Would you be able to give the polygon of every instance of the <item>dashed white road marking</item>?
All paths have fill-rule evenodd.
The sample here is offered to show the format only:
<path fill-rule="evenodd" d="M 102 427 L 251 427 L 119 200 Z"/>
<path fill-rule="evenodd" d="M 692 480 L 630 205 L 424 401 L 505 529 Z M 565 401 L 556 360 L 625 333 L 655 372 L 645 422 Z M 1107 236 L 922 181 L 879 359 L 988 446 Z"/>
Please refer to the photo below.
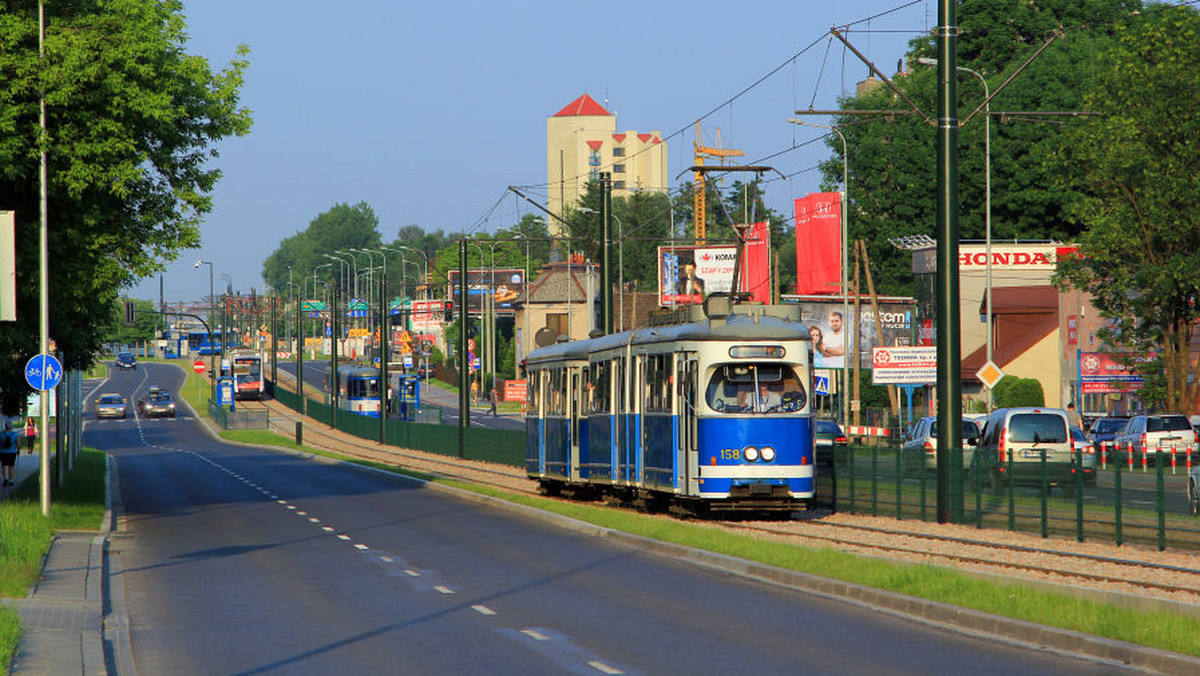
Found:
<path fill-rule="evenodd" d="M 315 517 L 311 517 L 307 520 L 312 523 L 320 523 L 320 519 Z"/>
<path fill-rule="evenodd" d="M 407 569 L 403 572 L 407 575 L 411 577 L 418 577 L 422 574 L 420 572 L 412 569 Z"/>
<path fill-rule="evenodd" d="M 471 608 L 477 612 L 482 615 L 489 616 L 493 616 L 497 614 L 495 611 L 483 605 L 472 605 Z"/>
<path fill-rule="evenodd" d="M 602 673 L 611 675 L 624 674 L 622 670 L 610 666 L 602 662 L 593 660 L 588 662 L 588 665 Z"/>
<path fill-rule="evenodd" d="M 321 528 L 323 531 L 332 533 L 336 530 L 333 527 L 325 526 Z"/>
<path fill-rule="evenodd" d="M 350 536 L 344 534 L 340 534 L 336 536 L 336 537 L 341 540 L 346 541 L 351 540 Z"/>
<path fill-rule="evenodd" d="M 443 585 L 437 585 L 433 588 L 440 593 L 446 595 L 450 595 L 455 593 L 455 591 Z"/>
<path fill-rule="evenodd" d="M 520 632 L 526 635 L 535 640 L 542 641 L 547 641 L 551 639 L 544 634 L 532 629 L 525 629 Z"/>
<path fill-rule="evenodd" d="M 361 550 L 369 550 L 370 548 L 368 545 L 360 543 L 354 545 L 355 548 Z"/>

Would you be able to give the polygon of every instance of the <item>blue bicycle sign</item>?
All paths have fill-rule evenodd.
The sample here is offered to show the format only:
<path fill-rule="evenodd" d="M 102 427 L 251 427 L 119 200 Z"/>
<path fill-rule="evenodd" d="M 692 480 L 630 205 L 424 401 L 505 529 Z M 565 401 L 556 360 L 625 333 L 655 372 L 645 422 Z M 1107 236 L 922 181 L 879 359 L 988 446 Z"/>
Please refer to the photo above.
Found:
<path fill-rule="evenodd" d="M 63 370 L 61 364 L 53 355 L 45 354 L 40 354 L 30 358 L 25 367 L 25 378 L 30 387 L 36 390 L 42 391 L 55 388 L 62 380 Z"/>

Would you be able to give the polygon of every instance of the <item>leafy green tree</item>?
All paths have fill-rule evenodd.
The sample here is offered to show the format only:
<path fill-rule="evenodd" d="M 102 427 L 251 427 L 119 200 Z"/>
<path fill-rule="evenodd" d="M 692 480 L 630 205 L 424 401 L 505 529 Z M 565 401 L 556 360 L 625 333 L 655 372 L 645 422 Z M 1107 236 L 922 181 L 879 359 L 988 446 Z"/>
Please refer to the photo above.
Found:
<path fill-rule="evenodd" d="M 17 322 L 0 325 L 0 373 L 4 379 L 2 409 L 11 412 L 24 396 L 20 365 L 37 351 L 39 288 L 38 257 L 39 223 L 39 150 L 46 150 L 49 160 L 49 259 L 53 264 L 49 288 L 50 332 L 68 368 L 88 367 L 101 343 L 112 308 L 122 289 L 164 268 L 164 263 L 200 242 L 199 223 L 211 207 L 211 193 L 221 173 L 211 162 L 218 141 L 250 132 L 251 116 L 239 101 L 248 50 L 239 47 L 234 62 L 215 73 L 204 59 L 187 54 L 182 3 L 177 0 L 121 0 L 46 4 L 45 58 L 39 58 L 37 1 L 29 0 L 0 1 L 0 204 L 17 212 Z M 41 138 L 38 116 L 40 97 L 45 97 L 48 134 Z"/>
<path fill-rule="evenodd" d="M 979 72 L 996 95 L 991 102 L 991 224 L 994 239 L 1074 239 L 1082 229 L 1065 211 L 1073 197 L 1057 185 L 1045 161 L 1065 131 L 1078 123 L 1062 117 L 998 116 L 1001 111 L 1086 111 L 1082 97 L 1094 72 L 1094 61 L 1112 43 L 1112 24 L 1140 8 L 1142 3 L 1119 0 L 1053 0 L 1015 5 L 984 0 L 964 0 L 960 4 L 959 66 Z M 865 239 L 880 293 L 913 295 L 910 254 L 893 248 L 888 239 L 909 235 L 936 235 L 936 132 L 889 89 L 881 86 L 841 102 L 846 109 L 902 111 L 896 115 L 844 115 L 833 120 L 846 137 L 847 151 L 850 240 Z M 986 217 L 985 128 L 982 111 L 961 128 L 959 138 L 960 238 L 983 240 Z M 936 57 L 935 39 L 924 36 L 910 43 L 907 72 L 895 76 L 895 82 L 926 115 L 935 115 L 936 67 L 918 64 L 918 57 Z M 825 138 L 833 156 L 821 165 L 824 190 L 841 189 L 843 166 L 842 142 L 834 133 Z M 961 122 L 984 100 L 982 83 L 972 74 L 961 71 L 958 83 Z M 1002 90 L 1000 86 L 1040 46 L 1065 26 L 1070 28 Z"/>
<path fill-rule="evenodd" d="M 1200 13 L 1193 7 L 1157 6 L 1118 26 L 1116 44 L 1096 57 L 1096 86 L 1087 93 L 1086 106 L 1104 113 L 1086 124 L 1073 126 L 1065 135 L 1049 165 L 1058 178 L 1056 185 L 1076 198 L 1070 203 L 1070 214 L 1088 229 L 1079 239 L 1079 255 L 1061 263 L 1059 283 L 1084 290 L 1112 326 L 1101 335 L 1107 343 L 1126 349 L 1158 355 L 1156 359 L 1137 367 L 1162 387 L 1148 387 L 1140 396 L 1171 411 L 1190 411 L 1200 390 L 1200 376 L 1188 353 L 1200 313 L 1197 303 L 1200 292 L 1200 152 L 1200 70 Z"/>
<path fill-rule="evenodd" d="M 330 264 L 318 278 L 331 283 L 337 280 L 343 266 L 325 255 L 348 249 L 379 249 L 381 240 L 378 230 L 379 219 L 366 201 L 353 204 L 338 203 L 312 220 L 305 230 L 282 240 L 279 247 L 264 260 L 262 275 L 269 287 L 284 295 L 288 287 L 290 267 L 292 284 L 299 285 L 303 277 L 313 275 L 317 266 Z M 342 260 L 349 261 L 349 256 L 341 256 Z"/>

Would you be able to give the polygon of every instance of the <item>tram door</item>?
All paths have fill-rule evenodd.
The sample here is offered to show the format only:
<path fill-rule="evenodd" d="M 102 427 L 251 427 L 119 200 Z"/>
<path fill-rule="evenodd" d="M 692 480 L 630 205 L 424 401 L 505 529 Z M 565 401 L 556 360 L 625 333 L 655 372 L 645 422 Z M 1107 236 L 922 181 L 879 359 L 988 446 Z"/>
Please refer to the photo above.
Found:
<path fill-rule="evenodd" d="M 698 489 L 691 485 L 696 470 L 697 456 L 697 422 L 695 406 L 697 393 L 698 366 L 694 353 L 683 353 L 677 356 L 676 369 L 678 430 L 676 456 L 676 471 L 675 489 L 689 494 Z"/>
<path fill-rule="evenodd" d="M 574 481 L 580 478 L 580 446 L 581 426 L 586 405 L 585 399 L 586 395 L 585 388 L 581 387 L 581 376 L 579 368 L 571 368 L 569 374 L 569 384 L 568 395 L 570 410 L 568 414 L 569 424 L 569 478 Z"/>

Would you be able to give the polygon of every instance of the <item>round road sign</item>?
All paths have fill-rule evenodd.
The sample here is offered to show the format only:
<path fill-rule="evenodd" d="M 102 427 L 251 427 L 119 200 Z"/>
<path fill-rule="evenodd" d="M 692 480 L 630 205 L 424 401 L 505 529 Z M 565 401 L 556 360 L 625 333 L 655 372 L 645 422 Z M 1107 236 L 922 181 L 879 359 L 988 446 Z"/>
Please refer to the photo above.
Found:
<path fill-rule="evenodd" d="M 192 367 L 194 372 L 198 374 L 203 375 L 206 371 L 206 365 L 203 361 L 198 359 L 193 363 Z"/>

